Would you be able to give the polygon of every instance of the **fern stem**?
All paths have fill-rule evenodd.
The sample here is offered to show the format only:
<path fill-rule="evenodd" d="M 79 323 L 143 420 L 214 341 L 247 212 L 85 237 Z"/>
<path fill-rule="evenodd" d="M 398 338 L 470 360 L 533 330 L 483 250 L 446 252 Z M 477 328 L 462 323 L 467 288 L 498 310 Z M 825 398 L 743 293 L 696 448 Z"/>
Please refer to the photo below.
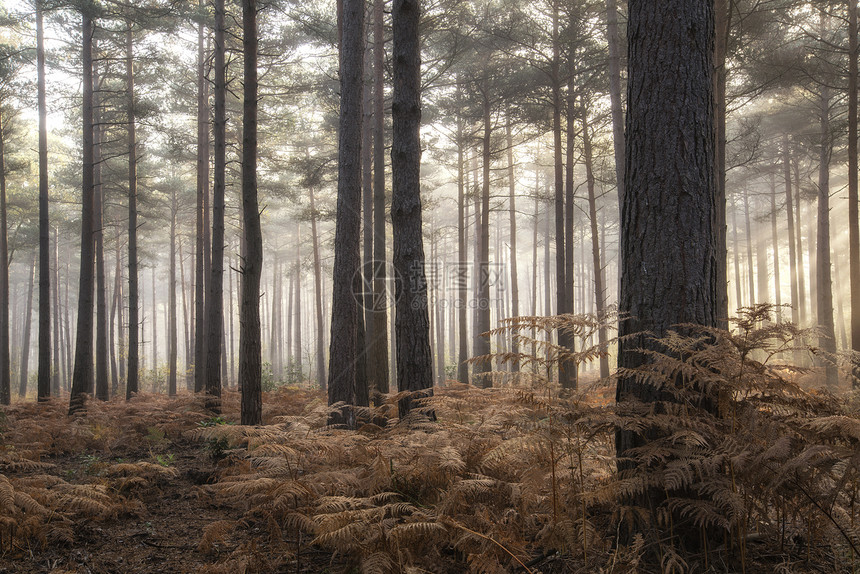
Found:
<path fill-rule="evenodd" d="M 534 572 L 521 560 L 507 548 L 502 544 L 491 537 L 470 529 L 451 518 L 445 517 L 445 522 L 466 532 L 477 536 L 495 544 L 506 553 L 514 560 L 529 574 L 534 574 Z"/>

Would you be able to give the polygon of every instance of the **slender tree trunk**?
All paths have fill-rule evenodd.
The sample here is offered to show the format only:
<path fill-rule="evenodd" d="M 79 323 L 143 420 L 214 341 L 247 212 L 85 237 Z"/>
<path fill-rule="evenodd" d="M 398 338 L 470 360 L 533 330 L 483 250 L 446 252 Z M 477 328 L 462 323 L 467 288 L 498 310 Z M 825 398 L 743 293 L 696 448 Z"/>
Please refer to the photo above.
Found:
<path fill-rule="evenodd" d="M 788 230 L 789 262 L 789 267 L 791 290 L 792 322 L 797 325 L 801 322 L 799 313 L 802 306 L 799 295 L 799 273 L 797 263 L 797 254 L 792 186 L 788 147 L 789 143 L 787 131 L 782 136 L 782 147 L 783 169 Z"/>
<path fill-rule="evenodd" d="M 133 39 L 132 25 L 129 21 L 126 39 L 126 62 L 128 109 L 128 249 L 129 288 L 128 305 L 128 328 L 129 336 L 127 354 L 127 373 L 126 396 L 127 400 L 139 391 L 139 372 L 140 368 L 139 353 L 140 320 L 139 315 L 139 280 L 137 244 L 137 147 L 135 123 L 134 96 Z"/>
<path fill-rule="evenodd" d="M 64 329 L 66 350 L 65 354 L 66 358 L 66 390 L 70 392 L 72 375 L 73 370 L 72 365 L 72 340 L 70 334 L 70 307 L 69 302 L 70 280 L 70 266 L 69 259 L 72 254 L 67 254 L 65 281 L 64 310 Z"/>
<path fill-rule="evenodd" d="M 594 272 L 594 289 L 596 314 L 600 322 L 598 333 L 598 341 L 601 348 L 606 350 L 607 344 L 607 334 L 605 324 L 606 313 L 605 306 L 606 290 L 604 272 L 601 262 L 601 247 L 599 239 L 596 202 L 595 181 L 593 170 L 593 163 L 591 139 L 588 120 L 588 106 L 583 106 L 581 111 L 582 117 L 582 133 L 587 182 L 589 213 L 591 228 L 592 250 L 592 260 Z M 606 354 L 602 354 L 599 360 L 601 380 L 609 377 L 609 359 Z"/>
<path fill-rule="evenodd" d="M 458 205 L 458 240 L 457 303 L 459 342 L 457 380 L 463 383 L 469 383 L 468 326 L 467 302 L 468 280 L 468 263 L 466 231 L 467 217 L 466 213 L 468 202 L 466 195 L 465 168 L 464 150 L 465 140 L 462 117 L 458 113 L 457 122 Z M 461 86 L 458 82 L 456 99 L 459 103 L 461 97 Z"/>
<path fill-rule="evenodd" d="M 101 147 L 103 128 L 101 122 L 101 81 L 98 72 L 98 65 L 93 64 L 93 82 L 96 91 L 94 95 L 94 119 L 95 123 L 93 133 L 94 189 L 93 202 L 95 263 L 96 269 L 96 346 L 95 369 L 95 395 L 98 400 L 107 401 L 110 397 L 110 391 L 108 375 L 107 320 L 106 282 L 104 252 L 104 190 L 101 171 L 102 158 Z M 94 42 L 93 51 L 98 56 L 98 50 Z"/>
<path fill-rule="evenodd" d="M 612 120 L 613 140 L 616 180 L 620 206 L 624 196 L 624 179 L 625 161 L 624 138 L 624 118 L 622 106 L 620 52 L 620 46 L 622 39 L 618 31 L 618 13 L 616 0 L 606 0 L 607 18 L 607 40 L 609 55 L 608 62 L 610 106 Z"/>
<path fill-rule="evenodd" d="M 772 172 L 771 177 L 770 210 L 771 212 L 771 240 L 773 247 L 773 261 L 774 273 L 775 297 L 774 301 L 777 307 L 777 312 L 776 319 L 778 323 L 782 323 L 782 309 L 780 268 L 779 245 L 779 239 L 777 218 L 776 187 L 776 174 Z"/>
<path fill-rule="evenodd" d="M 193 379 L 189 377 L 190 369 L 189 363 L 193 360 L 190 321 L 193 319 L 189 316 L 189 312 L 184 260 L 184 256 L 182 246 L 182 239 L 180 236 L 178 244 L 178 249 L 180 276 L 180 291 L 182 295 L 183 324 L 184 334 L 184 369 L 186 380 L 186 389 L 193 389 Z"/>
<path fill-rule="evenodd" d="M 298 372 L 303 374 L 303 363 L 302 359 L 303 349 L 302 337 L 301 304 L 301 253 L 300 249 L 301 241 L 297 242 L 296 257 L 295 292 L 295 307 L 296 311 L 295 322 L 295 337 L 294 337 L 296 361 L 295 365 Z M 300 227 L 296 229 L 300 234 Z"/>
<path fill-rule="evenodd" d="M 75 362 L 70 400 L 69 414 L 73 414 L 84 409 L 84 394 L 93 387 L 94 376 L 93 369 L 93 319 L 94 263 L 93 240 L 94 224 L 93 217 L 94 195 L 93 94 L 92 53 L 93 23 L 90 15 L 85 10 L 82 16 L 82 40 L 83 92 L 82 121 L 83 143 L 81 245 L 77 326 L 75 353 Z"/>
<path fill-rule="evenodd" d="M 564 303 L 564 313 L 574 313 L 574 288 L 575 284 L 574 271 L 574 187 L 574 165 L 575 129 L 574 125 L 575 113 L 574 54 L 569 54 L 568 59 L 568 82 L 566 132 L 566 162 L 565 185 L 564 242 L 565 246 L 564 255 L 564 276 L 565 280 Z M 578 384 L 578 365 L 573 362 L 563 362 L 559 361 L 559 369 L 564 371 L 562 379 L 570 388 L 576 388 Z M 575 337 L 567 335 L 562 339 L 566 341 L 566 346 L 570 351 L 575 351 Z"/>
<path fill-rule="evenodd" d="M 317 227 L 317 214 L 313 189 L 309 189 L 311 216 L 311 223 L 313 258 L 314 271 L 316 338 L 316 377 L 322 390 L 326 391 L 325 353 L 324 336 L 325 332 L 322 290 L 322 279 L 320 255 Z M 373 293 L 377 293 L 376 286 Z M 383 344 L 387 345 L 387 341 L 383 341 Z"/>
<path fill-rule="evenodd" d="M 419 0 L 393 0 L 394 55 L 393 129 L 392 158 L 393 182 L 392 217 L 393 229 L 394 267 L 398 274 L 396 284 L 396 335 L 398 392 L 412 391 L 424 396 L 432 395 L 432 373 L 428 326 L 427 286 L 424 269 L 425 265 L 422 236 L 422 211 L 420 195 L 420 71 L 419 25 L 421 9 Z M 415 395 L 400 400 L 399 412 L 402 419 L 409 412 Z"/>
<path fill-rule="evenodd" d="M 36 268 L 36 257 L 34 256 L 32 262 L 29 275 L 30 279 L 28 288 L 27 303 L 23 325 L 23 330 L 21 346 L 21 359 L 19 369 L 20 380 L 19 387 L 19 397 L 24 398 L 26 395 L 29 374 L 28 370 L 30 350 L 32 307 Z M 47 400 L 47 396 L 41 400 Z"/>
<path fill-rule="evenodd" d="M 119 379 L 116 346 L 116 337 L 117 331 L 121 332 L 123 328 L 121 320 L 118 329 L 116 324 L 117 314 L 117 307 L 121 307 L 122 303 L 121 294 L 121 256 L 119 251 L 120 241 L 119 236 L 116 239 L 116 256 L 114 272 L 114 283 L 112 292 L 110 313 L 109 320 L 109 343 L 111 374 L 111 395 L 116 396 L 119 391 Z"/>
<path fill-rule="evenodd" d="M 510 108 L 506 124 L 507 160 L 508 166 L 509 200 L 510 257 L 511 312 L 512 317 L 520 316 L 519 303 L 519 291 L 517 258 L 516 191 L 515 169 L 513 159 L 513 141 L 511 125 Z M 511 331 L 511 353 L 515 358 L 520 354 L 518 335 L 516 330 Z M 519 362 L 516 358 L 512 364 L 514 371 L 519 371 Z"/>
<path fill-rule="evenodd" d="M 490 331 L 490 284 L 491 270 L 489 266 L 489 228 L 491 140 L 492 127 L 490 102 L 487 85 L 481 87 L 483 119 L 482 158 L 482 178 L 480 220 L 478 230 L 479 252 L 480 256 L 476 267 L 478 292 L 475 332 L 475 357 L 485 357 L 490 354 L 490 339 L 486 333 Z M 492 380 L 489 373 L 492 369 L 490 359 L 478 361 L 473 368 L 473 378 L 476 385 L 483 388 L 492 387 Z"/>
<path fill-rule="evenodd" d="M 158 361 L 158 340 L 157 301 L 156 281 L 155 276 L 156 275 L 155 262 L 151 270 L 151 290 L 152 298 L 151 302 L 152 308 L 152 366 L 153 386 L 152 393 L 158 392 L 159 386 Z"/>
<path fill-rule="evenodd" d="M 762 232 L 760 219 L 756 222 L 755 229 L 756 257 L 757 281 L 757 288 L 759 303 L 771 303 L 768 277 L 767 250 L 766 236 Z"/>
<path fill-rule="evenodd" d="M 735 0 L 714 0 L 715 39 L 714 44 L 714 121 L 715 143 L 716 222 L 718 261 L 717 272 L 717 313 L 720 327 L 726 328 L 729 314 L 728 303 L 727 252 L 726 225 L 726 94 L 727 72 L 726 62 Z"/>
<path fill-rule="evenodd" d="M 50 278 L 50 254 L 49 200 L 46 113 L 45 63 L 43 21 L 43 0 L 36 0 L 37 30 L 37 93 L 39 124 L 39 140 L 38 144 L 39 166 L 39 312 L 38 336 L 39 352 L 37 394 L 38 401 L 50 397 Z M 7 401 L 9 384 L 8 317 L 8 304 L 0 303 L 0 354 L 0 402 Z M 0 258 L 4 263 L 0 285 L 0 299 L 8 303 L 8 251 L 6 221 L 5 180 L 5 166 L 0 150 L 0 171 L 4 171 L 2 183 L 2 196 L 0 210 Z"/>
<path fill-rule="evenodd" d="M 60 383 L 62 367 L 61 364 L 60 324 L 59 319 L 60 315 L 59 310 L 59 245 L 58 228 L 54 228 L 53 255 L 54 265 L 53 263 L 51 286 L 51 294 L 53 302 L 53 315 L 55 319 L 52 323 L 53 336 L 51 390 L 52 395 L 59 397 L 61 387 Z"/>
<path fill-rule="evenodd" d="M 822 86 L 820 97 L 820 127 L 821 133 L 818 193 L 818 216 L 816 249 L 816 281 L 818 325 L 821 330 L 818 344 L 825 354 L 821 363 L 825 367 L 826 383 L 829 388 L 836 389 L 838 385 L 838 372 L 835 362 L 836 347 L 832 293 L 829 206 L 830 185 L 829 180 L 829 167 L 832 151 L 832 144 L 830 130 L 830 111 L 831 101 L 828 86 Z"/>
<path fill-rule="evenodd" d="M 262 424 L 262 398 L 261 387 L 262 359 L 259 300 L 263 253 L 262 234 L 257 193 L 257 46 L 257 0 L 243 0 L 244 93 L 242 165 L 242 197 L 244 229 L 246 244 L 246 256 L 243 263 L 243 281 L 240 329 L 239 360 L 239 385 L 242 390 L 241 407 L 241 424 Z"/>
<path fill-rule="evenodd" d="M 289 280 L 289 284 L 287 300 L 287 314 L 286 337 L 286 362 L 289 368 L 290 378 L 294 372 L 295 361 L 293 355 L 292 338 L 293 329 L 294 297 L 295 276 L 290 269 Z"/>
<path fill-rule="evenodd" d="M 848 196 L 850 297 L 851 317 L 851 340 L 850 347 L 856 356 L 860 356 L 860 215 L 858 208 L 858 159 L 858 10 L 856 0 L 847 0 L 849 21 L 848 28 L 849 53 L 848 86 Z M 857 388 L 860 384 L 860 359 L 854 361 L 853 370 L 852 387 Z"/>
<path fill-rule="evenodd" d="M 206 341 L 205 345 L 206 361 L 205 391 L 208 397 L 206 406 L 219 413 L 222 382 L 220 365 L 222 341 L 223 303 L 224 221 L 226 173 L 226 83 L 225 49 L 225 0 L 215 0 L 214 109 L 214 185 L 212 227 L 212 250 L 209 281 L 207 287 L 205 322 L 206 328 Z M 243 277 L 242 291 L 243 301 L 246 288 Z M 242 379 L 240 374 L 239 385 L 241 389 Z M 240 341 L 240 363 L 242 362 Z"/>
<path fill-rule="evenodd" d="M 272 278 L 272 294 L 271 323 L 269 346 L 269 357 L 273 374 L 276 380 L 280 380 L 278 346 L 277 338 L 280 327 L 278 323 L 278 308 L 281 296 L 279 289 L 278 282 L 280 274 L 280 266 L 277 251 L 273 249 Z"/>
<path fill-rule="evenodd" d="M 0 119 L 0 404 L 7 405 L 11 404 L 11 367 L 9 329 L 9 263 L 7 237 L 6 175 L 3 123 Z M 50 348 L 44 349 L 40 346 L 40 357 L 43 352 L 50 354 Z M 40 276 L 40 296 L 42 279 Z M 40 342 L 41 340 L 41 322 L 40 324 Z M 40 238 L 40 256 L 41 252 L 41 236 Z M 44 270 L 40 267 L 40 274 Z M 40 312 L 42 307 L 40 300 Z"/>
<path fill-rule="evenodd" d="M 374 0 L 373 9 L 373 71 L 374 75 L 373 104 L 373 244 L 373 292 L 374 296 L 370 345 L 370 352 L 376 365 L 375 374 L 375 387 L 379 393 L 388 393 L 390 385 L 388 366 L 389 361 L 388 344 L 388 298 L 386 292 L 386 275 L 385 192 L 384 67 L 385 54 L 384 45 L 384 0 Z"/>
<path fill-rule="evenodd" d="M 555 235 L 556 305 L 555 314 L 562 315 L 569 311 L 566 306 L 567 280 L 565 273 L 566 269 L 565 244 L 564 181 L 563 169 L 561 111 L 562 105 L 560 67 L 559 10 L 560 0 L 552 0 L 552 39 L 551 84 L 552 96 L 554 164 L 555 170 Z M 575 388 L 575 380 L 572 376 L 572 369 L 559 368 L 559 381 L 563 388 L 568 389 Z M 569 338 L 563 330 L 558 331 L 558 346 L 564 348 L 569 348 Z"/>
<path fill-rule="evenodd" d="M 749 304 L 754 306 L 757 301 L 755 290 L 755 275 L 753 259 L 752 246 L 753 239 L 751 231 L 750 210 L 750 202 L 748 190 L 745 188 L 743 192 L 745 222 L 746 240 L 747 270 L 747 275 L 749 294 Z"/>
<path fill-rule="evenodd" d="M 372 352 L 370 346 L 374 338 L 373 307 L 374 303 L 373 282 L 374 271 L 373 258 L 374 217 L 383 217 L 383 212 L 374 212 L 373 205 L 373 126 L 374 101 L 372 87 L 373 46 L 367 40 L 364 51 L 365 80 L 363 84 L 363 109 L 361 161 L 362 165 L 362 209 L 363 221 L 362 225 L 363 245 L 360 288 L 362 321 L 365 327 L 365 346 L 363 350 L 365 359 L 368 384 L 374 393 L 378 393 L 377 372 L 380 368 L 387 371 L 387 365 L 377 365 L 377 355 Z"/>
<path fill-rule="evenodd" d="M 203 0 L 199 0 L 199 7 L 201 11 L 201 18 L 198 27 L 197 82 L 197 173 L 196 222 L 195 293 L 194 362 L 194 391 L 200 393 L 206 386 L 206 307 L 205 303 L 207 282 L 210 272 L 209 266 L 210 258 L 208 211 L 209 187 L 209 122 L 208 81 L 205 68 L 206 60 L 205 38 L 206 32 L 202 11 L 205 4 Z"/>
<path fill-rule="evenodd" d="M 177 318 L 176 275 L 177 243 L 177 235 L 176 230 L 179 205 L 175 186 L 171 192 L 170 250 L 168 289 L 168 380 L 167 391 L 169 396 L 175 396 L 177 392 L 177 357 L 178 353 Z"/>
<path fill-rule="evenodd" d="M 534 208 L 533 237 L 532 264 L 532 281 L 531 304 L 531 315 L 536 318 L 538 311 L 537 301 L 538 299 L 538 236 L 540 217 L 540 196 L 539 192 L 540 186 L 540 179 L 538 170 L 536 168 L 535 173 Z M 531 336 L 533 340 L 531 348 L 531 357 L 537 358 L 537 332 L 532 328 Z M 535 372 L 536 363 L 533 363 L 533 372 Z"/>

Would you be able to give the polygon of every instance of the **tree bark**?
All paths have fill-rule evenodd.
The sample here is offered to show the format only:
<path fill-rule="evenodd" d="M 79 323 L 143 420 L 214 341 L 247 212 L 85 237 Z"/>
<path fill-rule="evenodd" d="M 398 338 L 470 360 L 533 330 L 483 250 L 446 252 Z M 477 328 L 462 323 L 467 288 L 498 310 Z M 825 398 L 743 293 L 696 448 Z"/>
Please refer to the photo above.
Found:
<path fill-rule="evenodd" d="M 106 285 L 104 251 L 104 190 L 101 171 L 102 159 L 101 147 L 103 129 L 101 117 L 101 82 L 98 72 L 98 65 L 94 62 L 93 66 L 94 100 L 93 158 L 94 167 L 93 214 L 94 220 L 93 237 L 95 253 L 96 279 L 96 319 L 95 398 L 104 401 L 109 400 L 110 391 L 108 375 L 107 319 Z M 98 50 L 94 41 L 93 52 L 97 56 Z"/>
<path fill-rule="evenodd" d="M 207 407 L 220 413 L 221 382 L 221 370 L 223 303 L 224 222 L 226 174 L 226 121 L 225 4 L 224 0 L 215 0 L 214 109 L 214 171 L 212 233 L 212 252 L 210 264 L 210 274 L 207 287 L 205 323 L 206 327 L 206 341 L 205 345 L 206 361 L 204 390 L 207 396 Z M 242 293 L 246 288 L 243 280 Z"/>
<path fill-rule="evenodd" d="M 241 390 L 241 425 L 257 425 L 262 423 L 262 394 L 261 390 L 262 356 L 259 300 L 260 296 L 260 282 L 263 260 L 263 248 L 257 188 L 257 93 L 258 89 L 257 70 L 257 0 L 243 0 L 244 95 L 243 114 L 242 179 L 242 199 L 246 254 L 243 264 L 243 282 L 240 327 L 239 360 L 239 386 Z"/>
<path fill-rule="evenodd" d="M 621 291 L 618 309 L 632 319 L 620 323 L 619 367 L 633 370 L 648 361 L 648 355 L 639 349 L 665 351 L 645 331 L 661 338 L 674 326 L 685 323 L 716 327 L 718 317 L 717 268 L 720 259 L 717 247 L 713 79 L 714 16 L 712 0 L 664 0 L 658 3 L 631 1 L 628 25 L 628 110 L 626 128 L 626 191 L 621 211 Z M 621 403 L 631 399 L 652 403 L 663 399 L 655 388 L 629 377 L 618 380 L 616 400 Z M 616 448 L 619 457 L 625 457 L 629 449 L 645 444 L 647 432 L 617 431 Z M 651 505 L 651 517 L 664 494 L 652 491 L 640 505 Z M 619 469 L 631 468 L 629 463 L 619 462 Z"/>
<path fill-rule="evenodd" d="M 714 115 L 715 149 L 716 219 L 717 249 L 718 253 L 717 282 L 717 312 L 719 324 L 723 329 L 728 327 L 727 320 L 729 316 L 728 303 L 727 252 L 726 223 L 726 97 L 727 69 L 726 64 L 733 11 L 734 0 L 714 0 L 715 37 L 714 44 Z"/>
<path fill-rule="evenodd" d="M 30 350 L 32 305 L 36 268 L 36 257 L 34 256 L 32 261 L 29 275 L 30 279 L 28 286 L 27 304 L 25 312 L 21 345 L 21 359 L 19 367 L 19 397 L 24 398 L 26 394 L 28 382 L 28 370 Z M 40 400 L 47 400 L 47 396 Z"/>
<path fill-rule="evenodd" d="M 467 238 L 466 231 L 467 217 L 466 213 L 468 202 L 466 195 L 465 168 L 465 160 L 464 155 L 465 139 L 462 115 L 458 114 L 457 121 L 458 206 L 458 238 L 457 303 L 459 342 L 457 380 L 463 383 L 469 383 L 468 326 L 467 302 L 468 296 L 468 271 Z M 456 88 L 456 98 L 459 104 L 463 92 L 459 81 Z"/>
<path fill-rule="evenodd" d="M 831 104 L 829 88 L 822 85 L 820 97 L 820 156 L 818 190 L 818 212 L 816 250 L 816 283 L 818 324 L 821 331 L 818 344 L 825 354 L 819 364 L 824 367 L 826 384 L 830 388 L 835 390 L 838 385 L 838 372 L 835 362 L 836 345 L 833 306 L 830 244 L 829 197 L 830 193 L 829 174 L 829 167 L 832 151 L 830 120 L 830 108 Z"/>
<path fill-rule="evenodd" d="M 9 307 L 9 264 L 7 236 L 6 174 L 5 153 L 5 146 L 3 130 L 4 122 L 0 118 L 0 404 L 7 405 L 11 404 L 11 373 Z M 40 257 L 41 255 L 41 239 L 40 235 Z M 40 355 L 44 350 L 40 346 Z M 41 276 L 40 278 L 40 295 L 41 293 Z M 42 307 L 40 300 L 40 312 Z M 50 349 L 46 350 L 50 355 Z"/>
<path fill-rule="evenodd" d="M 198 25 L 197 82 L 197 155 L 196 236 L 194 356 L 194 391 L 199 392 L 204 390 L 206 383 L 206 344 L 207 340 L 206 317 L 206 289 L 210 271 L 208 263 L 211 257 L 210 252 L 208 222 L 209 172 L 209 124 L 208 81 L 205 68 L 206 56 L 205 43 L 204 0 L 199 0 L 200 20 Z"/>
<path fill-rule="evenodd" d="M 782 308 L 780 266 L 779 247 L 779 239 L 777 218 L 776 187 L 776 174 L 772 172 L 771 177 L 770 210 L 771 212 L 771 240 L 773 248 L 774 286 L 776 287 L 774 293 L 775 297 L 774 301 L 777 307 L 777 312 L 776 319 L 778 323 L 782 323 Z"/>
<path fill-rule="evenodd" d="M 82 47 L 83 85 L 82 126 L 83 140 L 81 246 L 77 326 L 75 352 L 75 358 L 69 411 L 70 415 L 84 409 L 84 394 L 93 387 L 93 315 L 94 269 L 93 234 L 94 230 L 93 213 L 94 190 L 93 99 L 92 54 L 93 22 L 85 7 L 82 17 Z"/>
<path fill-rule="evenodd" d="M 139 308 L 139 279 L 137 243 L 137 147 L 135 123 L 134 94 L 133 37 L 131 24 L 129 21 L 126 36 L 126 63 L 128 110 L 128 245 L 129 292 L 128 301 L 128 316 L 129 334 L 127 354 L 128 367 L 127 372 L 126 396 L 127 400 L 139 391 L 139 339 L 140 331 Z"/>
<path fill-rule="evenodd" d="M 47 146 L 45 64 L 43 21 L 43 0 L 37 0 L 36 5 L 37 29 L 37 93 L 39 124 L 39 140 L 38 145 L 39 167 L 39 313 L 38 335 L 39 353 L 37 395 L 38 400 L 44 400 L 50 396 L 50 279 L 50 253 L 49 198 Z M 6 400 L 9 364 L 8 345 L 8 305 L 1 303 L 3 310 L 0 314 L 0 382 L 0 400 Z M 5 173 L 3 174 L 2 207 L 0 237 L 0 261 L 4 262 L 2 285 L 0 283 L 0 296 L 4 301 L 8 301 L 8 250 L 6 224 L 5 185 Z M 0 168 L 5 172 L 5 165 L 0 162 Z"/>
<path fill-rule="evenodd" d="M 432 375 L 424 252 L 422 236 L 422 210 L 420 192 L 420 59 L 419 35 L 420 5 L 419 0 L 393 0 L 394 55 L 393 127 L 392 159 L 393 179 L 392 222 L 393 226 L 394 266 L 396 273 L 396 321 L 397 373 L 398 392 L 410 391 L 422 396 L 432 395 Z M 399 403 L 399 413 L 402 419 L 410 410 L 417 395 L 403 398 Z"/>
<path fill-rule="evenodd" d="M 51 294 L 53 306 L 53 315 L 55 319 L 52 323 L 53 341 L 52 354 L 51 395 L 60 397 L 60 383 L 62 367 L 61 364 L 61 354 L 59 312 L 59 245 L 58 228 L 54 228 L 53 255 L 53 264 L 51 284 Z"/>
<path fill-rule="evenodd" d="M 789 253 L 789 267 L 791 290 L 792 322 L 799 326 L 800 322 L 799 314 L 801 306 L 799 295 L 797 252 L 795 233 L 794 208 L 793 203 L 792 183 L 789 158 L 789 145 L 788 132 L 784 132 L 782 139 L 782 156 L 788 231 Z"/>
<path fill-rule="evenodd" d="M 356 362 L 361 349 L 357 348 L 356 334 L 358 309 L 354 294 L 354 279 L 360 268 L 361 160 L 362 107 L 363 103 L 362 93 L 364 53 L 364 0 L 344 0 L 339 3 L 343 15 L 342 36 L 340 52 L 340 84 L 341 88 L 338 155 L 337 217 L 335 235 L 335 255 L 333 276 L 331 328 L 328 392 L 328 404 L 343 403 L 345 408 L 330 414 L 328 422 L 353 428 L 355 423 L 354 412 L 351 406 L 356 404 Z"/>
<path fill-rule="evenodd" d="M 610 106 L 612 121 L 614 157 L 615 162 L 616 180 L 620 206 L 624 196 L 624 171 L 625 167 L 624 120 L 622 105 L 620 51 L 621 38 L 618 31 L 618 13 L 616 0 L 606 0 L 607 16 L 607 41 L 609 53 L 608 63 L 609 81 Z"/>
<path fill-rule="evenodd" d="M 482 98 L 483 126 L 482 149 L 482 177 L 480 219 L 478 230 L 479 252 L 478 264 L 476 268 L 478 290 L 475 332 L 475 358 L 484 357 L 490 354 L 490 339 L 486 334 L 490 329 L 490 287 L 492 272 L 489 265 L 489 228 L 491 137 L 492 130 L 490 101 L 487 86 L 482 84 L 479 88 Z M 492 380 L 489 373 L 492 369 L 492 362 L 488 359 L 476 362 L 473 368 L 473 379 L 476 385 L 483 388 L 492 387 Z"/>
<path fill-rule="evenodd" d="M 510 110 L 509 108 L 506 126 L 507 160 L 508 166 L 509 204 L 510 254 L 511 315 L 516 318 L 520 315 L 519 306 L 519 291 L 517 258 L 516 189 L 515 170 L 513 158 L 513 139 L 511 125 Z M 515 357 L 519 355 L 519 345 L 518 334 L 516 330 L 511 331 L 511 353 Z M 519 371 L 519 360 L 515 358 L 512 366 L 514 371 Z"/>
<path fill-rule="evenodd" d="M 317 222 L 318 215 L 316 209 L 313 188 L 309 188 L 310 201 L 312 241 L 314 274 L 315 300 L 316 338 L 316 376 L 321 389 L 325 391 L 327 379 L 325 370 L 324 339 L 325 330 L 323 317 L 322 278 Z"/>
<path fill-rule="evenodd" d="M 388 344 L 388 299 L 386 291 L 386 275 L 385 192 L 384 71 L 385 50 L 384 45 L 384 0 L 374 0 L 373 11 L 373 70 L 374 74 L 373 105 L 373 255 L 374 264 L 373 289 L 372 337 L 369 342 L 370 352 L 376 365 L 375 379 L 375 388 L 380 393 L 388 393 L 390 386 L 388 365 L 389 361 Z"/>
<path fill-rule="evenodd" d="M 849 18 L 848 33 L 849 46 L 848 51 L 849 60 L 848 79 L 848 205 L 849 235 L 849 271 L 850 275 L 851 339 L 850 347 L 856 356 L 860 356 L 860 216 L 858 208 L 858 14 L 857 1 L 847 0 Z M 852 387 L 857 388 L 860 384 L 860 358 L 853 363 Z"/>
<path fill-rule="evenodd" d="M 597 215 L 595 185 L 595 179 L 593 171 L 593 163 L 591 139 L 588 120 L 588 106 L 583 106 L 581 111 L 582 117 L 582 133 L 587 184 L 592 247 L 592 260 L 594 272 L 594 295 L 596 314 L 600 323 L 598 331 L 598 341 L 601 348 L 606 350 L 607 344 L 607 334 L 605 324 L 606 313 L 605 306 L 606 291 L 603 266 L 601 260 L 601 247 L 599 237 Z M 601 379 L 609 378 L 609 359 L 607 354 L 601 354 L 599 361 L 600 375 Z"/>

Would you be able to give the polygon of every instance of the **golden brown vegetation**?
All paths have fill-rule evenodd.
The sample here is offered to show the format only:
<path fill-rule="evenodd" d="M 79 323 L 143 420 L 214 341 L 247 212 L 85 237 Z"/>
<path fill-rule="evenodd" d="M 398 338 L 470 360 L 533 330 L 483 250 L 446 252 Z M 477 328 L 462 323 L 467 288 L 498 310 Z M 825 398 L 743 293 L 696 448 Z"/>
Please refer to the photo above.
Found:
<path fill-rule="evenodd" d="M 0 456 L 0 552 L 9 557 L 24 548 L 76 544 L 76 528 L 85 521 L 111 525 L 140 513 L 178 478 L 169 451 L 181 442 L 208 453 L 199 486 L 187 486 L 195 503 L 222 510 L 201 525 L 189 547 L 209 572 L 346 571 L 355 566 L 361 572 L 761 572 L 854 571 L 860 566 L 856 503 L 860 487 L 860 428 L 854 397 L 807 389 L 816 371 L 786 365 L 811 353 L 801 342 L 811 333 L 771 322 L 773 309 L 765 306 L 745 310 L 729 332 L 690 326 L 661 340 L 666 350 L 644 369 L 618 373 L 664 391 L 658 405 L 607 401 L 615 385 L 605 380 L 565 397 L 545 376 L 562 351 L 534 339 L 539 356 L 495 357 L 520 363 L 521 374 L 495 373 L 496 388 L 484 390 L 453 383 L 423 402 L 424 412 L 435 411 L 435 423 L 418 410 L 408 421 L 396 421 L 397 394 L 378 407 L 357 412 L 364 423 L 356 432 L 325 427 L 329 411 L 318 391 L 283 388 L 266 396 L 265 426 L 236 426 L 236 397 L 228 394 L 222 417 L 204 411 L 200 399 L 141 396 L 130 402 L 89 403 L 87 417 L 66 418 L 59 403 L 17 405 L 7 410 Z M 536 333 L 562 324 L 583 341 L 598 323 L 574 316 L 561 319 L 521 319 L 506 326 L 528 350 Z M 616 473 L 614 434 L 619 428 L 649 434 L 654 440 L 633 452 L 626 470 Z M 53 462 L 84 453 L 93 457 L 84 476 L 59 476 Z M 656 509 L 638 504 L 654 491 L 664 493 Z M 648 524 L 619 545 L 619 530 Z M 573 358 L 586 360 L 604 351 L 589 348 Z"/>

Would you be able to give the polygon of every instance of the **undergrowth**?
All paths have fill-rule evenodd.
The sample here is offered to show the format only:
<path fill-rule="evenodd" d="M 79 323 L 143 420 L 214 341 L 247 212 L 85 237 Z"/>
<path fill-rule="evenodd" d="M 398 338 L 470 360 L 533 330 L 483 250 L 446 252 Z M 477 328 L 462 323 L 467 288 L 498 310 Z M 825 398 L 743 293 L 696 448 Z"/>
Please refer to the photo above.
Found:
<path fill-rule="evenodd" d="M 813 333 L 773 322 L 773 307 L 743 309 L 728 331 L 684 325 L 660 340 L 663 348 L 646 367 L 616 374 L 662 390 L 660 404 L 640 404 L 628 397 L 614 405 L 614 379 L 581 384 L 579 392 L 561 392 L 552 378 L 559 363 L 587 364 L 608 350 L 586 344 L 601 323 L 592 317 L 520 318 L 505 324 L 497 334 L 516 337 L 526 353 L 495 355 L 494 389 L 480 389 L 455 382 L 436 390 L 407 421 L 396 420 L 398 395 L 387 396 L 384 404 L 355 413 L 364 423 L 355 432 L 326 427 L 329 411 L 320 392 L 283 388 L 265 396 L 264 426 L 239 426 L 235 395 L 227 394 L 222 415 L 206 412 L 200 399 L 142 396 L 130 402 L 89 403 L 87 417 L 65 418 L 58 403 L 9 408 L 0 458 L 0 534 L 5 552 L 17 544 L 74 544 L 74 525 L 81 520 L 110 521 L 141 508 L 176 471 L 167 461 L 171 441 L 192 441 L 210 452 L 214 470 L 194 496 L 230 510 L 201 528 L 195 549 L 211 561 L 205 572 L 300 571 L 328 552 L 333 573 L 344 562 L 364 573 L 437 572 L 856 572 L 860 533 L 855 525 L 860 466 L 860 430 L 855 397 L 848 393 L 837 395 L 816 388 L 818 370 L 791 365 L 816 351 L 803 344 Z M 51 457 L 84 451 L 101 453 L 88 485 L 75 485 L 51 474 Z M 650 442 L 628 453 L 619 473 L 614 434 L 622 429 L 648 435 Z M 577 353 L 556 347 L 546 335 L 562 327 L 576 338 Z M 116 458 L 135 449 L 149 453 L 147 460 L 120 463 Z M 435 423 L 421 413 L 433 411 Z"/>

